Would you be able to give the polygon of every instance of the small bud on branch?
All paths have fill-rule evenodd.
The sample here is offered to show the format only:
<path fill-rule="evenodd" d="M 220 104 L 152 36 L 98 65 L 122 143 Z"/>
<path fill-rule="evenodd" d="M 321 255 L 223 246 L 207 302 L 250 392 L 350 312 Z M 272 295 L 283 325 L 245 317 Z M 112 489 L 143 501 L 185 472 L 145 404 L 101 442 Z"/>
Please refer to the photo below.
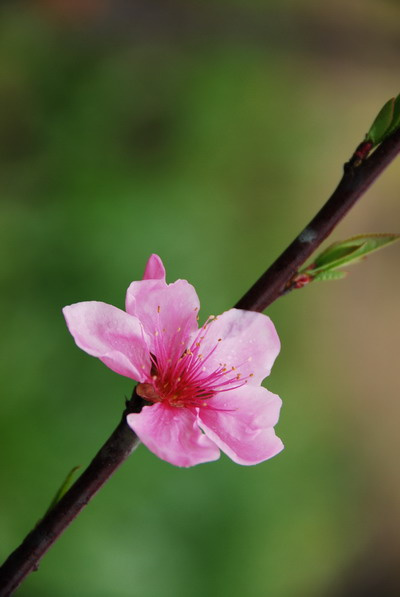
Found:
<path fill-rule="evenodd" d="M 331 245 L 316 257 L 311 264 L 301 269 L 292 279 L 287 285 L 287 291 L 303 287 L 312 281 L 321 281 L 334 280 L 343 278 L 346 274 L 341 268 L 357 263 L 365 259 L 369 254 L 387 246 L 399 240 L 400 234 L 366 234 L 352 237 L 346 240 L 337 242 Z"/>
<path fill-rule="evenodd" d="M 299 272 L 299 267 L 305 262 L 400 151 L 400 96 L 390 101 L 382 117 L 378 116 L 371 128 L 364 143 L 381 144 L 369 157 L 370 147 L 366 145 L 356 150 L 359 154 L 356 159 L 351 159 L 337 188 L 327 202 L 306 227 L 237 304 L 236 308 L 261 311 L 289 290 L 288 285 L 294 288 L 303 286 L 309 282 L 310 274 Z M 132 399 L 128 402 L 120 423 L 81 476 L 49 511 L 0 568 L 0 597 L 9 597 L 29 573 L 36 569 L 41 558 L 62 533 L 138 444 L 138 437 L 127 424 L 127 415 L 140 412 L 144 401 L 134 392 Z M 317 274 L 328 276 L 342 274 L 332 268 Z M 150 271 L 148 277 L 157 273 L 157 266 Z M 347 254 L 355 256 L 359 248 Z M 360 245 L 365 249 L 365 241 Z"/>

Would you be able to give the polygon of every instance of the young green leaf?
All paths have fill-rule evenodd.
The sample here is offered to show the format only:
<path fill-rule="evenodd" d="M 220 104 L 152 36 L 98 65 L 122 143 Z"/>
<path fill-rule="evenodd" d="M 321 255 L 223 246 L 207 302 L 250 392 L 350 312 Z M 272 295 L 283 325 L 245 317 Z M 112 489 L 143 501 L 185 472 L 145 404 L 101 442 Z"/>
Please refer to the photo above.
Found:
<path fill-rule="evenodd" d="M 394 102 L 393 111 L 392 122 L 389 129 L 386 134 L 386 136 L 394 132 L 400 125 L 400 94 L 395 98 Z"/>
<path fill-rule="evenodd" d="M 366 136 L 366 141 L 370 141 L 374 147 L 381 143 L 387 136 L 399 128 L 400 124 L 400 94 L 396 98 L 392 98 L 386 102 L 377 115 Z"/>
<path fill-rule="evenodd" d="M 304 273 L 311 276 L 314 280 L 318 278 L 320 280 L 327 279 L 326 274 L 337 270 L 340 268 L 359 262 L 371 253 L 376 251 L 400 239 L 400 234 L 366 234 L 353 237 L 346 240 L 337 242 L 331 245 L 318 256 L 311 265 L 303 269 L 300 273 Z M 320 277 L 322 273 L 325 277 Z M 333 277 L 328 278 L 333 280 Z"/>
<path fill-rule="evenodd" d="M 313 277 L 313 281 L 327 281 L 340 279 L 344 278 L 347 274 L 347 272 L 339 270 L 338 271 L 334 270 L 327 270 L 329 271 L 324 271 L 316 274 L 314 278 Z"/>
<path fill-rule="evenodd" d="M 52 509 L 58 502 L 68 490 L 72 483 L 73 477 L 76 471 L 82 467 L 80 465 L 72 468 L 64 480 L 62 484 L 56 493 L 46 513 L 50 512 Z"/>
<path fill-rule="evenodd" d="M 363 244 L 351 239 L 347 240 L 349 241 L 338 242 L 331 245 L 316 258 L 313 265 L 313 271 L 317 271 L 321 270 L 330 269 L 336 266 L 336 264 L 340 265 L 343 263 L 347 263 L 360 249 Z"/>

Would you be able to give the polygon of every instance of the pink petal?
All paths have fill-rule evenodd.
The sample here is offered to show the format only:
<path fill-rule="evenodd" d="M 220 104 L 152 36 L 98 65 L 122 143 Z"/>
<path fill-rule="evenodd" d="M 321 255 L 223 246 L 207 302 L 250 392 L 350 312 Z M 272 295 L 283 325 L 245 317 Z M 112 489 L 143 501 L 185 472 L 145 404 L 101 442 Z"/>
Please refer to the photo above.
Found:
<path fill-rule="evenodd" d="M 188 337 L 197 327 L 197 317 L 199 306 L 199 300 L 194 287 L 184 280 L 179 280 L 167 286 L 162 280 L 145 280 L 132 283 L 128 288 L 126 300 L 126 308 L 127 312 L 138 317 L 150 338 L 150 350 L 156 355 L 161 336 L 166 351 L 177 350 L 183 352 L 186 346 L 180 343 L 185 343 Z"/>
<path fill-rule="evenodd" d="M 201 463 L 215 460 L 219 458 L 220 454 L 219 450 L 215 444 L 201 432 L 197 424 L 196 417 L 190 410 L 183 408 L 175 408 L 159 403 L 149 406 L 145 406 L 139 414 L 131 414 L 127 416 L 127 422 L 143 443 L 160 458 L 176 466 L 187 467 Z"/>
<path fill-rule="evenodd" d="M 273 427 L 278 420 L 281 401 L 279 397 L 262 387 L 254 387 L 246 385 L 238 389 L 215 395 L 209 402 L 209 408 L 199 409 L 198 416 L 199 424 L 208 437 L 236 463 L 247 465 L 256 464 L 272 457 L 283 449 L 283 445 L 281 441 L 275 434 Z"/>
<path fill-rule="evenodd" d="M 149 259 L 146 265 L 143 277 L 143 280 L 152 279 L 163 280 L 165 283 L 165 269 L 162 261 L 160 257 L 156 254 L 152 254 Z"/>
<path fill-rule="evenodd" d="M 248 379 L 248 383 L 252 385 L 259 385 L 264 378 L 268 376 L 280 349 L 280 341 L 272 321 L 264 314 L 244 310 L 230 309 L 210 322 L 207 327 L 207 332 L 201 344 L 201 352 L 204 358 L 217 345 L 215 352 L 204 362 L 205 370 L 210 373 L 222 365 L 229 369 L 233 367 L 240 373 L 242 379 L 252 374 Z"/>
<path fill-rule="evenodd" d="M 92 301 L 79 303 L 64 307 L 63 311 L 68 327 L 78 346 L 90 355 L 97 357 L 112 370 L 122 375 L 138 381 L 145 381 L 150 371 L 150 363 L 149 352 L 144 335 L 143 329 L 138 319 L 113 306 L 100 302 Z"/>

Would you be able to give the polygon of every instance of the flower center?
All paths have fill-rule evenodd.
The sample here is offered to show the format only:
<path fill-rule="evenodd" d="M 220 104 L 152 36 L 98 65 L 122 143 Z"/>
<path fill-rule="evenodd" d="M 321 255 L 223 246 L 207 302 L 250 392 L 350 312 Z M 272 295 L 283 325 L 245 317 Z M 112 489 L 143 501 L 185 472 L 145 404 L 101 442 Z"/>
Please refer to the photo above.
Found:
<path fill-rule="evenodd" d="M 154 333 L 155 345 L 155 354 L 151 354 L 152 370 L 147 382 L 138 384 L 137 393 L 145 399 L 151 402 L 161 402 L 176 407 L 191 407 L 214 408 L 209 403 L 216 393 L 232 390 L 245 385 L 251 374 L 244 378 L 238 370 L 240 366 L 229 366 L 225 363 L 220 363 L 214 368 L 207 367 L 207 362 L 224 340 L 220 337 L 217 341 L 204 355 L 201 351 L 201 347 L 215 318 L 211 316 L 199 330 L 190 346 L 186 336 L 186 341 L 181 340 L 185 331 L 179 327 L 172 342 L 164 341 L 162 331 L 158 330 Z M 182 353 L 182 348 L 186 345 L 185 349 Z"/>

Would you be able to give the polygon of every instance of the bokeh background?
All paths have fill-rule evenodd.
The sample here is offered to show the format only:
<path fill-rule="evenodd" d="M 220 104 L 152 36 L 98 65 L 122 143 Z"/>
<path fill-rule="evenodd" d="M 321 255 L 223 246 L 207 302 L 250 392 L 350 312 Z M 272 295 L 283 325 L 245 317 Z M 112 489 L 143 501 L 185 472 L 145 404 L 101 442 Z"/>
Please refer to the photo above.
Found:
<path fill-rule="evenodd" d="M 1 284 L 0 559 L 5 558 L 41 516 L 70 468 L 88 463 L 118 421 L 133 382 L 115 374 L 76 348 L 64 325 L 60 308 L 76 301 L 98 299 L 123 307 L 125 290 L 131 281 L 140 278 L 149 253 L 158 252 L 164 260 L 170 281 L 185 277 L 197 287 L 204 317 L 229 309 L 297 234 L 336 187 L 343 166 L 383 102 L 399 92 L 400 8 L 397 1 L 240 0 L 197 2 L 190 0 L 39 0 L 35 2 L 2 2 L 0 12 L 0 277 Z M 266 386 L 282 396 L 284 405 L 277 431 L 287 447 L 277 458 L 254 467 L 240 467 L 222 456 L 220 461 L 186 470 L 174 468 L 140 447 L 62 537 L 18 592 L 21 597 L 229 597 L 395 596 L 400 594 L 399 351 L 399 247 L 393 246 L 353 269 L 345 281 L 313 285 L 277 301 L 268 311 L 281 335 L 282 351 Z M 399 162 L 394 163 L 334 233 L 332 241 L 365 232 L 399 232 Z"/>

